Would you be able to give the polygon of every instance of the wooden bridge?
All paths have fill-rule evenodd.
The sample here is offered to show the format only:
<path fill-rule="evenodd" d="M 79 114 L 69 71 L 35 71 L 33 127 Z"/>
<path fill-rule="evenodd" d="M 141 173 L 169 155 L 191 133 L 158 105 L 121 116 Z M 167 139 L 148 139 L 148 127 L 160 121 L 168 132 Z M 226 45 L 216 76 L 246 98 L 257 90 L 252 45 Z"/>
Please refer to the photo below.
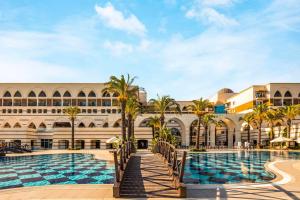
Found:
<path fill-rule="evenodd" d="M 129 142 L 122 145 L 118 152 L 114 151 L 114 155 L 116 174 L 116 178 L 114 186 L 114 197 L 137 198 L 167 198 L 186 197 L 186 191 L 182 180 L 184 173 L 184 165 L 186 156 L 186 152 L 182 152 L 182 158 L 178 159 L 179 153 L 175 147 L 166 142 L 161 141 L 153 148 L 153 152 L 146 150 L 131 154 L 131 145 Z"/>

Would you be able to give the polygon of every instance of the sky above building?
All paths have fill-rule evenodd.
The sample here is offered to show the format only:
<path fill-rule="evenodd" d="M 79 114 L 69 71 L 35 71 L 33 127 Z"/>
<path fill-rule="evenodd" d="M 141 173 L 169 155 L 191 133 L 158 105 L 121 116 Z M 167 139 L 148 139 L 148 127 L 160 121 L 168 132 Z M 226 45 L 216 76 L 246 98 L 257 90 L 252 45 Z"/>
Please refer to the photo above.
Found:
<path fill-rule="evenodd" d="M 253 84 L 264 84 L 270 82 L 300 82 L 300 0 L 113 0 L 109 1 L 99 0 L 0 0 L 0 82 L 106 82 L 111 75 L 131 74 L 138 77 L 136 83 L 147 90 L 149 98 L 158 95 L 170 95 L 179 100 L 187 100 L 211 96 L 221 88 L 226 87 L 238 91 Z"/>

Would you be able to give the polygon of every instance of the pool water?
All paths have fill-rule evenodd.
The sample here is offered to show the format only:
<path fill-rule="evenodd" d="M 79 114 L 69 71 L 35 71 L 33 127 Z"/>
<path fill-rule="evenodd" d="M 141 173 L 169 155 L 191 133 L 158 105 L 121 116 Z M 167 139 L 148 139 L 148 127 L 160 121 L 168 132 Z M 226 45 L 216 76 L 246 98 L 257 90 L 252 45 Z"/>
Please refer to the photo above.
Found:
<path fill-rule="evenodd" d="M 19 156 L 17 157 L 0 157 L 0 189 L 4 189 L 11 188 L 29 186 L 39 186 L 55 184 L 110 184 L 114 182 L 114 166 L 107 161 L 94 159 L 93 155 L 87 154 L 54 154 L 52 155 Z"/>
<path fill-rule="evenodd" d="M 189 154 L 188 158 L 186 162 L 185 169 L 184 182 L 192 184 L 219 184 L 248 182 L 257 183 L 268 182 L 276 177 L 273 173 L 266 171 L 264 164 L 277 158 L 284 159 L 300 159 L 300 153 L 296 152 L 286 152 L 282 153 L 276 152 L 258 152 L 254 151 L 250 152 L 244 151 L 236 153 L 207 153 Z"/>

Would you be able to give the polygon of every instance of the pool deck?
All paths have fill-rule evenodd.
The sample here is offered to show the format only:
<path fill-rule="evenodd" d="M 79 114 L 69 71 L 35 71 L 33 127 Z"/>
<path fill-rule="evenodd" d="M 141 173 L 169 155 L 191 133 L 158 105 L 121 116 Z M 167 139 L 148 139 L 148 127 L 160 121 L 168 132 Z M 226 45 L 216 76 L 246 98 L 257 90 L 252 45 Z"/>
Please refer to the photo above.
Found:
<path fill-rule="evenodd" d="M 283 200 L 292 199 L 300 199 L 300 160 L 288 160 L 282 161 L 278 160 L 266 165 L 267 169 L 272 171 L 278 176 L 271 183 L 261 184 L 255 184 L 251 183 L 239 184 L 207 185 L 187 185 L 187 195 L 189 199 L 250 199 L 254 200 L 259 199 L 279 199 Z M 112 194 L 112 184 L 103 184 L 101 185 L 56 185 L 18 188 L 12 189 L 0 190 L 0 200 L 15 200 L 56 199 L 94 199 L 113 199 Z M 85 153 L 94 154 L 96 158 L 104 160 L 112 161 L 112 156 L 107 150 L 81 150 L 77 151 L 61 150 L 52 150 L 48 151 L 43 151 L 26 154 L 21 154 L 22 155 L 39 155 L 46 154 L 69 153 Z M 19 157 L 20 154 L 15 154 Z M 9 156 L 16 156 L 12 154 Z"/>

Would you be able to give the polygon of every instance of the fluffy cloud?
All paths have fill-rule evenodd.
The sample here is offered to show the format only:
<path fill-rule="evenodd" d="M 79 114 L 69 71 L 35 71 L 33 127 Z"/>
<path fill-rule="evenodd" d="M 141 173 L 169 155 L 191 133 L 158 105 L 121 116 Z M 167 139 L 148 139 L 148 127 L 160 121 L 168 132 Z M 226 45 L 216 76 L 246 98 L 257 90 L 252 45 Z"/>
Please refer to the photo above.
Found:
<path fill-rule="evenodd" d="M 110 51 L 113 55 L 118 56 L 130 53 L 133 51 L 133 46 L 131 44 L 127 44 L 123 42 L 118 41 L 114 42 L 109 41 L 105 41 L 104 43 L 104 47 L 109 50 L 110 50 Z"/>
<path fill-rule="evenodd" d="M 102 7 L 97 5 L 95 7 L 96 12 L 107 26 L 115 29 L 124 31 L 128 33 L 140 36 L 144 36 L 146 32 L 147 31 L 145 26 L 135 15 L 131 14 L 128 17 L 124 16 L 122 12 L 114 8 L 114 7 L 109 1 L 106 5 Z"/>

